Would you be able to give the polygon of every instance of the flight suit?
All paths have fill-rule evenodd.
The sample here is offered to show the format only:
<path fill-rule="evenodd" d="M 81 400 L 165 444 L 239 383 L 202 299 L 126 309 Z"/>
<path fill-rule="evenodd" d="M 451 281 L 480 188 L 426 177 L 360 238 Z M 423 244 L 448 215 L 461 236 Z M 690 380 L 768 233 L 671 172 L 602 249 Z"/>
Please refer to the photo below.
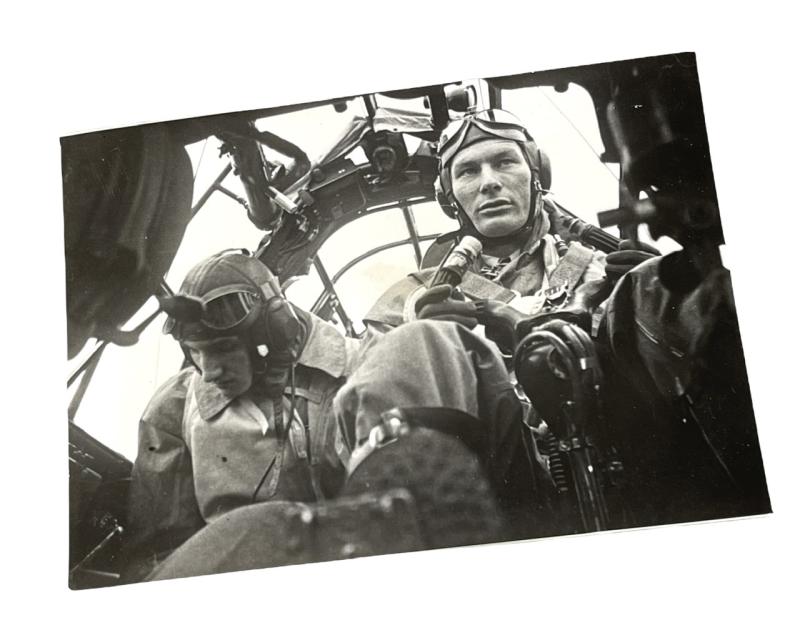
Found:
<path fill-rule="evenodd" d="M 205 384 L 196 369 L 186 368 L 162 385 L 151 400 L 140 421 L 138 454 L 133 468 L 128 525 L 128 550 L 132 563 L 130 579 L 138 579 L 196 532 L 237 508 L 269 500 L 311 502 L 336 494 L 345 474 L 342 459 L 337 452 L 342 449 L 331 410 L 333 396 L 353 368 L 359 342 L 344 337 L 331 326 L 310 315 L 312 324 L 306 344 L 295 369 L 294 387 L 287 387 L 283 400 L 285 438 L 276 434 L 272 403 L 251 393 L 229 399 L 218 389 Z"/>

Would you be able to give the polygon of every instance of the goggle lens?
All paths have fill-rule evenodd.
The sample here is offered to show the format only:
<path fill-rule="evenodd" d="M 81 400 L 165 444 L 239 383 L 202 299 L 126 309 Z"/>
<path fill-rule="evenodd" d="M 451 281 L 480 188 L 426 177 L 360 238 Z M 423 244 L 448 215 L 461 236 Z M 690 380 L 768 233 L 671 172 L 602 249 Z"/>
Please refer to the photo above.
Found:
<path fill-rule="evenodd" d="M 215 330 L 228 330 L 242 323 L 258 302 L 258 297 L 250 292 L 243 291 L 226 294 L 205 303 L 202 321 L 206 326 Z"/>
<path fill-rule="evenodd" d="M 252 292 L 235 290 L 206 301 L 189 296 L 179 295 L 170 298 L 162 303 L 162 307 L 169 315 L 164 327 L 164 332 L 171 334 L 204 334 L 203 329 L 219 332 L 232 330 L 244 322 L 259 302 L 259 296 Z"/>

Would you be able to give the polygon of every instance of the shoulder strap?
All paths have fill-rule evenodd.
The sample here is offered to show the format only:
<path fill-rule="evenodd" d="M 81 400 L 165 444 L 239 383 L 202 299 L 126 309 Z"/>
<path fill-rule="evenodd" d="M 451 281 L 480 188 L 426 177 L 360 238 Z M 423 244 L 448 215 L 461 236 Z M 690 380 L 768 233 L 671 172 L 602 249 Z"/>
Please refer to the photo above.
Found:
<path fill-rule="evenodd" d="M 265 501 L 275 495 L 282 470 L 287 436 L 287 432 L 283 419 L 283 397 L 278 398 L 268 398 L 255 402 L 267 419 L 272 417 L 277 440 L 276 453 L 266 466 L 262 476 L 253 493 L 252 501 L 255 502 L 264 483 L 268 481 L 265 494 L 260 498 Z"/>
<path fill-rule="evenodd" d="M 253 494 L 252 499 L 261 501 L 270 499 L 276 494 L 285 458 L 287 439 L 297 459 L 306 461 L 311 485 L 318 500 L 324 499 L 319 480 L 315 470 L 310 461 L 310 439 L 306 432 L 307 426 L 303 417 L 307 415 L 307 400 L 298 396 L 293 417 L 288 418 L 288 428 L 283 416 L 287 401 L 284 397 L 280 401 L 280 411 L 276 408 L 279 404 L 278 399 L 263 402 L 258 404 L 262 412 L 268 412 L 268 404 L 272 404 L 272 413 L 277 439 L 276 453 L 271 460 L 267 463 L 261 478 Z M 259 492 L 266 482 L 266 491 L 259 497 Z"/>
<path fill-rule="evenodd" d="M 464 294 L 473 299 L 487 299 L 500 301 L 504 303 L 508 303 L 517 296 L 513 291 L 470 270 L 464 274 L 460 287 Z M 424 286 L 429 286 L 435 271 L 430 269 L 414 273 L 410 276 Z"/>
<path fill-rule="evenodd" d="M 593 260 L 594 252 L 590 249 L 577 242 L 573 242 L 559 262 L 549 278 L 550 290 L 564 292 L 570 292 L 577 286 L 586 270 Z M 472 271 L 467 271 L 462 279 L 461 288 L 466 295 L 474 299 L 486 299 L 495 300 L 507 303 L 516 297 L 516 293 L 511 290 Z M 422 285 L 428 285 L 433 275 L 433 271 L 429 269 L 410 275 Z"/>
<path fill-rule="evenodd" d="M 576 287 L 585 271 L 592 261 L 595 253 L 590 249 L 577 242 L 573 242 L 569 247 L 566 253 L 561 259 L 551 274 L 549 278 L 550 289 L 558 289 L 570 292 Z"/>
<path fill-rule="evenodd" d="M 495 300 L 507 303 L 516 297 L 516 293 L 507 288 L 480 275 L 469 270 L 464 276 L 462 280 L 461 288 L 463 292 L 472 298 L 477 299 L 486 299 Z"/>

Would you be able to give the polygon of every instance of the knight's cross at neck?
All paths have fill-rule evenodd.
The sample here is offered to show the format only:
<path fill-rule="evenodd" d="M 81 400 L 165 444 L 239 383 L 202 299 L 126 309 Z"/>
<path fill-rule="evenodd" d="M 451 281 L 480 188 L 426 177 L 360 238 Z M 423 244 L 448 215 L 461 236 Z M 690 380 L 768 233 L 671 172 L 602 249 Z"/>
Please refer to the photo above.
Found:
<path fill-rule="evenodd" d="M 488 279 L 493 280 L 497 279 L 504 268 L 511 262 L 512 258 L 511 255 L 497 259 L 496 261 L 486 261 L 487 257 L 482 257 L 483 262 L 480 268 L 480 275 Z"/>

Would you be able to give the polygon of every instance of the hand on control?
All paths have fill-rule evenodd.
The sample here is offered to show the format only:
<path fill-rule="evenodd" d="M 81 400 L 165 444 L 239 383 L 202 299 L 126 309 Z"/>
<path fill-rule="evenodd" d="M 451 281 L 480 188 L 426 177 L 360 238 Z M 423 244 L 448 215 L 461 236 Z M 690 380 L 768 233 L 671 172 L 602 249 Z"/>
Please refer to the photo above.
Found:
<path fill-rule="evenodd" d="M 440 321 L 452 321 L 463 325 L 471 329 L 477 325 L 475 308 L 473 304 L 458 298 L 458 293 L 449 284 L 443 284 L 430 288 L 422 294 L 415 304 L 415 310 L 418 319 L 432 319 Z"/>

